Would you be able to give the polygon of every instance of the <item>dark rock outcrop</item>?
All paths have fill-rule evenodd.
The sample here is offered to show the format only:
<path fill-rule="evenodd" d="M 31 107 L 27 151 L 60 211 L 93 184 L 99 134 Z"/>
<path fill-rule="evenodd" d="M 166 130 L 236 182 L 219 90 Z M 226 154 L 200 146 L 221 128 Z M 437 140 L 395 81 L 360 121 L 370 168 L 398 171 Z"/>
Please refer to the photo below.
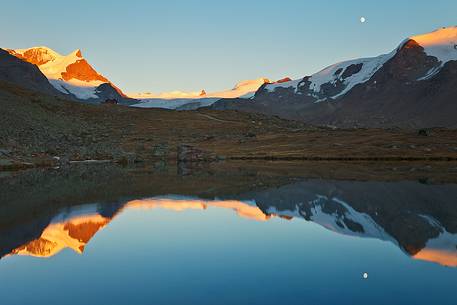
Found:
<path fill-rule="evenodd" d="M 207 162 L 216 161 L 217 159 L 216 155 L 210 152 L 205 151 L 197 148 L 191 145 L 190 145 L 183 144 L 178 146 L 177 151 L 177 158 L 178 162 Z"/>
<path fill-rule="evenodd" d="M 10 54 L 6 51 L 0 48 L 0 81 L 6 82 L 27 89 L 53 95 L 61 95 L 49 82 L 45 75 L 33 64 L 24 61 Z"/>
<path fill-rule="evenodd" d="M 96 95 L 99 97 L 95 99 L 91 99 L 87 100 L 87 102 L 94 103 L 102 103 L 107 100 L 115 100 L 119 103 L 117 104 L 128 105 L 132 105 L 138 103 L 138 100 L 130 98 L 129 98 L 125 95 L 116 87 L 110 83 L 104 83 L 102 84 L 96 88 Z"/>

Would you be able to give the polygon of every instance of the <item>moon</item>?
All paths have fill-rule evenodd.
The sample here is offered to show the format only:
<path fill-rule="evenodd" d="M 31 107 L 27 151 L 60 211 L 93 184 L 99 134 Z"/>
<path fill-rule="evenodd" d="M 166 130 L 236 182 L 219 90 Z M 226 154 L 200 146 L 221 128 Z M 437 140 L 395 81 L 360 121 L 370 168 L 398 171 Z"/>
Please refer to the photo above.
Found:
<path fill-rule="evenodd" d="M 362 23 L 365 23 L 366 22 L 366 18 L 362 16 L 360 19 L 361 24 Z"/>

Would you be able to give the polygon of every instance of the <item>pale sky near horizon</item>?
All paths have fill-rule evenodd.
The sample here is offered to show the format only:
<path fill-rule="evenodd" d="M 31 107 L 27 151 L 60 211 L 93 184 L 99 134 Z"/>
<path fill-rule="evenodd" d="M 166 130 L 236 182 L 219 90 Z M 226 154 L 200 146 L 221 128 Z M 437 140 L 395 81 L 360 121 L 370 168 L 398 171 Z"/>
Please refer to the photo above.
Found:
<path fill-rule="evenodd" d="M 25 48 L 42 45 L 47 46 L 62 54 L 66 54 L 79 48 L 90 63 L 100 72 L 126 92 L 198 91 L 202 89 L 213 91 L 231 88 L 236 83 L 242 80 L 266 77 L 275 80 L 288 76 L 292 78 L 301 78 L 339 61 L 361 57 L 368 57 L 390 52 L 406 37 L 435 30 L 440 27 L 457 25 L 457 0 L 385 0 L 306 1 L 302 0 L 232 0 L 218 1 L 214 0 L 122 1 L 55 0 L 29 1 L 20 0 L 10 1 L 0 0 L 2 9 L 0 13 L 0 48 Z M 359 22 L 362 16 L 366 18 L 366 23 Z"/>

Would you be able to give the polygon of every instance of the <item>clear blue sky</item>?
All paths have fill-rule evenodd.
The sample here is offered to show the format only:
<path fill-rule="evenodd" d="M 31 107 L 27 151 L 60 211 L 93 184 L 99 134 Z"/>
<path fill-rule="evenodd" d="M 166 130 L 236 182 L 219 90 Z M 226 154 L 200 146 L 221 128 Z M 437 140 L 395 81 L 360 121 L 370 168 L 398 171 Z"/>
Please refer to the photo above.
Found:
<path fill-rule="evenodd" d="M 287 76 L 297 78 L 315 72 L 328 65 L 346 59 L 372 56 L 391 51 L 405 38 L 411 35 L 431 31 L 442 26 L 457 25 L 457 0 L 346 0 L 342 1 L 318 0 L 311 1 L 299 0 L 228 0 L 106 1 L 77 1 L 49 0 L 33 1 L 15 0 L 2 2 L 0 16 L 0 46 L 7 48 L 24 48 L 40 45 L 45 45 L 61 53 L 68 53 L 74 49 L 81 48 L 83 54 L 94 67 L 127 92 L 146 91 L 195 90 L 204 89 L 211 91 L 232 87 L 239 80 L 256 78 L 264 76 L 274 80 Z M 362 25 L 359 20 L 364 15 L 368 21 Z"/>

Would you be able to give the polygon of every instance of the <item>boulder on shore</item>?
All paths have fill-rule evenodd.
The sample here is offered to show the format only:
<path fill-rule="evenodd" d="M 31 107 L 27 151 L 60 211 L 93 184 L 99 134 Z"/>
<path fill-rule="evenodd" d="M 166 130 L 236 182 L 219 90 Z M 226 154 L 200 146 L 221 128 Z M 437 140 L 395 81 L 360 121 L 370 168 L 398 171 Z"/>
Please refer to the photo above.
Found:
<path fill-rule="evenodd" d="M 202 150 L 197 148 L 191 145 L 183 144 L 178 146 L 177 151 L 177 161 L 180 162 L 210 162 L 215 161 L 217 160 L 217 156 L 213 153 Z"/>

